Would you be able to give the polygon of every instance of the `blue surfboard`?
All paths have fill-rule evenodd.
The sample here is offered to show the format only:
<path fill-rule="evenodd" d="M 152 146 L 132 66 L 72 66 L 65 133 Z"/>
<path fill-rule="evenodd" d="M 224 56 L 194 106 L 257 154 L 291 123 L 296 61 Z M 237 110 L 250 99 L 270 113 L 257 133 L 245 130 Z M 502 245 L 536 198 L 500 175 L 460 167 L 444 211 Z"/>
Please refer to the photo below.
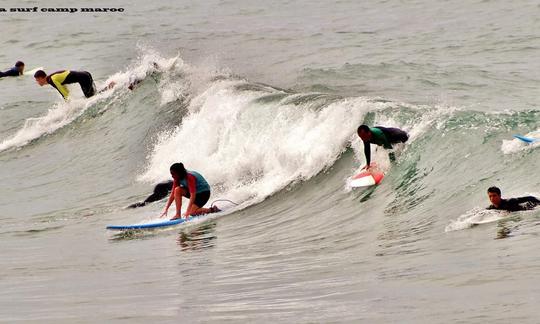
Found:
<path fill-rule="evenodd" d="M 190 217 L 187 219 L 184 218 L 172 220 L 166 220 L 148 223 L 139 224 L 121 225 L 108 225 L 105 229 L 112 230 L 120 231 L 133 230 L 138 230 L 153 229 L 171 227 L 177 225 L 195 220 L 203 217 L 205 215 L 200 215 L 202 216 Z"/>
<path fill-rule="evenodd" d="M 530 144 L 536 142 L 540 140 L 540 139 L 536 138 L 529 137 L 518 135 L 514 135 L 514 137 L 520 140 Z"/>

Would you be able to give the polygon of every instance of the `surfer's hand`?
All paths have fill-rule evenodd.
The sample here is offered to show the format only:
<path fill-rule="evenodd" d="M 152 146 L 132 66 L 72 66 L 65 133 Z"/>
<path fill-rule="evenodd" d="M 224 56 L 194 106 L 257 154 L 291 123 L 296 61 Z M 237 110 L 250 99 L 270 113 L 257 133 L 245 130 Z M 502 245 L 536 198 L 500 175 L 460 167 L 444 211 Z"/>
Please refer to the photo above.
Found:
<path fill-rule="evenodd" d="M 161 214 L 160 218 L 166 217 L 167 215 L 168 210 L 167 209 Z"/>
<path fill-rule="evenodd" d="M 367 165 L 366 165 L 361 169 L 364 170 L 369 170 L 370 166 L 368 163 Z"/>

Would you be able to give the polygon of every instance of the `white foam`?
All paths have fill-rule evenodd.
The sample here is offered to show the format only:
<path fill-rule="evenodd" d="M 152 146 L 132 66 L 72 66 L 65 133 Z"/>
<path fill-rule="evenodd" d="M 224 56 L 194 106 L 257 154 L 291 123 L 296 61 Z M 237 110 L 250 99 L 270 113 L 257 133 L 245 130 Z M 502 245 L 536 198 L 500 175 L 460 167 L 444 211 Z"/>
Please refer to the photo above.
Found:
<path fill-rule="evenodd" d="M 49 134 L 71 122 L 83 113 L 95 100 L 75 99 L 68 102 L 61 102 L 54 104 L 53 108 L 49 109 L 47 114 L 45 116 L 36 118 L 28 118 L 21 129 L 16 132 L 12 137 L 4 140 L 0 143 L 0 151 L 15 147 L 25 146 L 27 143 L 44 135 Z"/>
<path fill-rule="evenodd" d="M 351 137 L 367 111 L 387 106 L 391 104 L 371 103 L 363 98 L 346 99 L 335 101 L 320 109 L 312 109 L 313 102 L 291 105 L 291 95 L 280 101 L 256 100 L 268 94 L 280 94 L 279 90 L 269 89 L 258 91 L 236 90 L 236 86 L 247 85 L 247 81 L 226 79 L 212 82 L 206 90 L 193 98 L 188 108 L 189 112 L 175 130 L 160 135 L 154 148 L 148 157 L 148 166 L 138 180 L 156 182 L 169 178 L 169 166 L 175 162 L 183 162 L 187 168 L 201 172 L 220 196 L 248 205 L 258 202 L 296 181 L 308 179 L 332 165 L 348 145 Z"/>
<path fill-rule="evenodd" d="M 479 208 L 475 208 L 460 216 L 455 220 L 453 220 L 446 226 L 445 231 L 446 232 L 454 231 L 469 228 L 475 225 L 482 224 L 490 223 L 498 221 L 509 215 L 509 213 L 505 211 L 495 210 L 488 210 Z"/>

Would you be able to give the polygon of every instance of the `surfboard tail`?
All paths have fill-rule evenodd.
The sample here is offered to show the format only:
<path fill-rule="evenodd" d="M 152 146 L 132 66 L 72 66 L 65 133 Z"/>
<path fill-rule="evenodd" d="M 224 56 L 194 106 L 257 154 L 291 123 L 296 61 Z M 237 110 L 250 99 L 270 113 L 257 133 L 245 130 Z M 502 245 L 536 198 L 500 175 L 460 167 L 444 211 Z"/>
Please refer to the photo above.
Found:
<path fill-rule="evenodd" d="M 520 140 L 529 144 L 534 143 L 538 141 L 540 141 L 540 139 L 536 138 L 530 137 L 519 135 L 514 135 L 514 137 Z"/>

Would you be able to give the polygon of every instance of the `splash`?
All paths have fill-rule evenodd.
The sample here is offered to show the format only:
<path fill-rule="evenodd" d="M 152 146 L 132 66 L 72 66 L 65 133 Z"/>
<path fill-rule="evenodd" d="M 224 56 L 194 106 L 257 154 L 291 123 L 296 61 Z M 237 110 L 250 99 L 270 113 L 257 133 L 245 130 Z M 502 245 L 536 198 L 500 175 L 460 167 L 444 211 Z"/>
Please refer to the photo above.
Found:
<path fill-rule="evenodd" d="M 372 103 L 363 98 L 345 99 L 318 94 L 293 94 L 265 86 L 251 84 L 244 80 L 219 79 L 212 82 L 209 87 L 190 102 L 187 114 L 175 130 L 161 134 L 148 158 L 149 162 L 145 172 L 138 180 L 156 182 L 169 177 L 168 169 L 172 163 L 181 161 L 190 169 L 201 172 L 218 192 L 237 202 L 255 203 L 297 181 L 308 179 L 332 165 L 349 144 L 351 136 L 367 111 L 385 108 L 391 104 Z"/>
<path fill-rule="evenodd" d="M 496 210 L 488 210 L 479 208 L 475 208 L 460 216 L 455 220 L 451 221 L 445 228 L 445 232 L 455 231 L 470 228 L 476 225 L 491 223 L 501 220 L 510 214 L 509 212 Z"/>

